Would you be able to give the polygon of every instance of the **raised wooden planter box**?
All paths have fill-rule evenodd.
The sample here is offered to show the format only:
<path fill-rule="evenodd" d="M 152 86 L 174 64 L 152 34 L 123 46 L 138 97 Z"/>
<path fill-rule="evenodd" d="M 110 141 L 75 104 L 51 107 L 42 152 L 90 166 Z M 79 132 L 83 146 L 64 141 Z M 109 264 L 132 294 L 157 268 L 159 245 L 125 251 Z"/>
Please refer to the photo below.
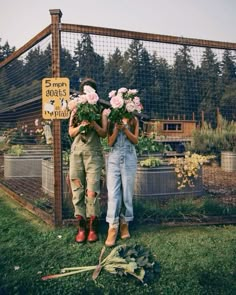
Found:
<path fill-rule="evenodd" d="M 178 196 L 182 196 L 186 195 L 193 196 L 201 196 L 203 192 L 202 175 L 202 170 L 200 170 L 198 178 L 194 180 L 195 187 L 190 187 L 188 186 L 183 189 L 179 190 L 177 187 L 177 180 L 175 171 L 173 166 L 163 165 L 165 166 L 161 166 L 153 168 L 142 167 L 138 166 L 135 183 L 134 192 L 134 197 L 145 197 L 143 196 L 152 197 L 158 196 L 162 197 L 175 195 Z"/>
<path fill-rule="evenodd" d="M 42 162 L 41 167 L 42 165 L 42 188 L 43 192 L 47 194 L 52 197 L 54 196 L 54 164 L 52 160 L 50 159 L 43 159 Z M 69 194 L 69 189 L 67 184 L 66 179 L 68 172 L 68 168 L 69 167 L 65 166 L 63 168 L 63 192 L 67 194 Z"/>
<path fill-rule="evenodd" d="M 47 148 L 43 149 L 35 148 L 31 148 L 33 149 L 26 149 L 23 154 L 19 156 L 7 154 L 4 154 L 4 178 L 25 177 L 42 177 L 42 159 L 46 157 L 50 157 L 52 154 L 52 150 Z"/>
<path fill-rule="evenodd" d="M 42 162 L 42 188 L 43 192 L 51 197 L 54 197 L 54 162 L 50 159 L 43 159 Z M 63 213 L 64 217 L 72 217 L 73 215 L 73 210 L 74 212 L 72 201 L 72 197 L 67 181 L 68 170 L 69 170 L 68 166 L 64 166 L 63 169 L 63 197 Z"/>

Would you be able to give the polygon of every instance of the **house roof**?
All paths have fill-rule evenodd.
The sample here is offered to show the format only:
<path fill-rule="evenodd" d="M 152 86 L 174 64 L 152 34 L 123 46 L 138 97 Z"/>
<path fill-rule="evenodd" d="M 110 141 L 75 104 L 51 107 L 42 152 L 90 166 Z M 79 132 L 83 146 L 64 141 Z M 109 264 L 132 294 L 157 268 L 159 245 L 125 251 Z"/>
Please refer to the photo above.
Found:
<path fill-rule="evenodd" d="M 12 105 L 0 110 L 0 122 L 13 122 L 18 120 L 27 114 L 30 113 L 37 111 L 40 111 L 42 107 L 42 97 L 40 96 L 38 96 L 31 99 Z"/>

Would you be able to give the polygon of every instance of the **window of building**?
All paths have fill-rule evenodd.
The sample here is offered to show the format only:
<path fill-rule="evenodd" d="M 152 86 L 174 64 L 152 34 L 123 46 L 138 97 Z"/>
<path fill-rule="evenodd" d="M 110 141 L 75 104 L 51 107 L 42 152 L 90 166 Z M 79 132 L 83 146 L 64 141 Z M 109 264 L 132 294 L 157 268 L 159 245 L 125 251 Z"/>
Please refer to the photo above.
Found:
<path fill-rule="evenodd" d="M 173 123 L 164 123 L 163 126 L 163 130 L 166 131 L 174 131 L 178 132 L 182 131 L 182 124 L 180 123 L 175 123 L 171 122 Z"/>

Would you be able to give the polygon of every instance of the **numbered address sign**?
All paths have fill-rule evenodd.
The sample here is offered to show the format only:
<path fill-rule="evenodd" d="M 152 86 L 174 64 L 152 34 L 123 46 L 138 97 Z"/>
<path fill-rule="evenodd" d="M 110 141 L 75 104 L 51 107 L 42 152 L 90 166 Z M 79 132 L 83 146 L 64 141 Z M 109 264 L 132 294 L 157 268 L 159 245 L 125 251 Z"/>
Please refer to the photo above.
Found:
<path fill-rule="evenodd" d="M 42 115 L 43 119 L 65 119 L 69 118 L 68 104 L 70 95 L 69 80 L 68 78 L 61 78 L 57 77 L 59 78 L 44 78 L 42 81 Z"/>

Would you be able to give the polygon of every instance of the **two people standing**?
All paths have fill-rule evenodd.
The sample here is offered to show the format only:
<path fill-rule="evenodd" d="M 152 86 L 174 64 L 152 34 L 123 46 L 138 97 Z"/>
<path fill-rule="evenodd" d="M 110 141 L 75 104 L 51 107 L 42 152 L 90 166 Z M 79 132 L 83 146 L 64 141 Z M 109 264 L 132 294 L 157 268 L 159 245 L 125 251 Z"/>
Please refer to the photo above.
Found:
<path fill-rule="evenodd" d="M 70 163 L 70 181 L 73 194 L 72 200 L 74 207 L 74 214 L 79 223 L 78 232 L 75 239 L 77 243 L 81 243 L 85 241 L 93 242 L 98 239 L 98 221 L 100 213 L 99 207 L 100 181 L 102 169 L 104 165 L 102 149 L 100 141 L 100 137 L 106 137 L 108 133 L 108 144 L 111 148 L 107 158 L 106 173 L 106 178 L 108 193 L 108 206 L 106 220 L 109 224 L 108 234 L 104 245 L 109 246 L 115 245 L 119 227 L 121 239 L 130 238 L 128 223 L 133 220 L 133 195 L 134 183 L 137 165 L 137 159 L 134 145 L 138 142 L 139 126 L 138 119 L 134 116 L 127 117 L 123 116 L 119 122 L 113 122 L 107 117 L 106 110 L 101 111 L 101 121 L 90 121 L 85 120 L 78 122 L 76 115 L 76 111 L 72 109 L 69 127 L 69 134 L 74 140 L 71 148 Z M 87 92 L 97 92 L 95 80 L 90 79 L 86 79 L 80 83 L 80 92 L 83 96 Z M 86 134 L 82 134 L 81 128 L 88 125 L 89 130 Z"/>

